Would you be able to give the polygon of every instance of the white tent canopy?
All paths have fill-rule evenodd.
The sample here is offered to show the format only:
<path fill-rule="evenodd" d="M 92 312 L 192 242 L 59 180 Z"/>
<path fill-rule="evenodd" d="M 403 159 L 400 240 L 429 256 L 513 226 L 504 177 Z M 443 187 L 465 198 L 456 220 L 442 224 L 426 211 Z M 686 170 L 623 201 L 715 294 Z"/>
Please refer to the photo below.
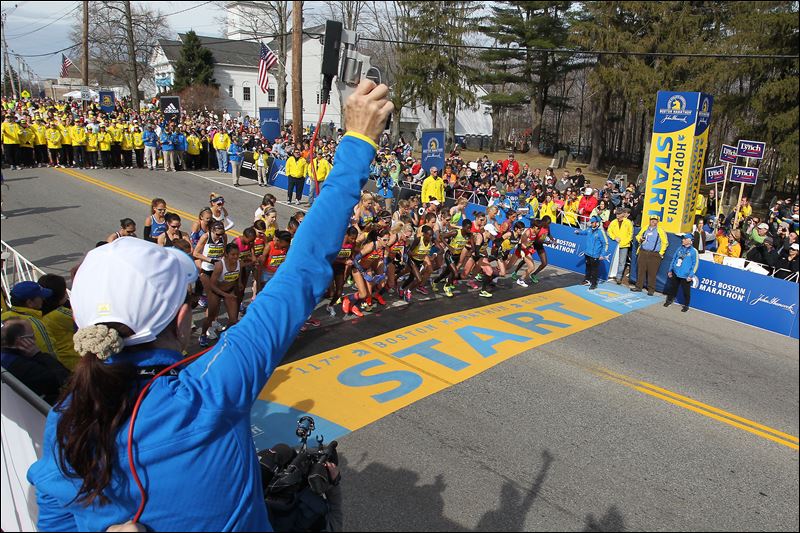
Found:
<path fill-rule="evenodd" d="M 81 90 L 76 90 L 64 94 L 63 97 L 65 99 L 70 98 L 77 99 L 81 99 Z M 99 92 L 89 89 L 90 95 L 93 100 L 97 99 L 99 96 Z"/>

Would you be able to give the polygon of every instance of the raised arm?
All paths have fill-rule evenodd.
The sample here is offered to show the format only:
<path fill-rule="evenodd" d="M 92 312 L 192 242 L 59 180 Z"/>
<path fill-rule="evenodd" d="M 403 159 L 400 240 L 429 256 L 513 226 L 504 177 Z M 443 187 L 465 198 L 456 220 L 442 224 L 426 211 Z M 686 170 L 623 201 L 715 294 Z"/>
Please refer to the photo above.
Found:
<path fill-rule="evenodd" d="M 378 138 L 393 106 L 386 98 L 388 87 L 364 80 L 348 99 L 346 106 L 347 125 L 351 128 L 339 145 L 333 169 L 323 192 L 304 220 L 293 240 L 286 260 L 268 286 L 255 300 L 242 320 L 222 335 L 215 347 L 180 374 L 182 389 L 178 395 L 185 395 L 189 401 L 200 401 L 204 407 L 246 414 L 319 300 L 329 285 L 332 274 L 331 263 L 338 253 L 354 206 L 369 175 L 369 165 L 377 149 L 374 139 Z"/>

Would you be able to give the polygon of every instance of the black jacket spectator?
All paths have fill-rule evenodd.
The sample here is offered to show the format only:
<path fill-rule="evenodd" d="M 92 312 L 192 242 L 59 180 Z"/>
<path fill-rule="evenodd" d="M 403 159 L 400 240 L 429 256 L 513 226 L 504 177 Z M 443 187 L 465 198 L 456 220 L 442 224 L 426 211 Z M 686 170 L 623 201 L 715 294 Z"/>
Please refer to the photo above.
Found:
<path fill-rule="evenodd" d="M 58 361 L 54 355 L 39 352 L 32 356 L 25 355 L 22 351 L 12 348 L 2 347 L 2 366 L 36 394 L 42 397 L 49 405 L 54 405 L 62 387 L 70 376 L 69 370 Z"/>

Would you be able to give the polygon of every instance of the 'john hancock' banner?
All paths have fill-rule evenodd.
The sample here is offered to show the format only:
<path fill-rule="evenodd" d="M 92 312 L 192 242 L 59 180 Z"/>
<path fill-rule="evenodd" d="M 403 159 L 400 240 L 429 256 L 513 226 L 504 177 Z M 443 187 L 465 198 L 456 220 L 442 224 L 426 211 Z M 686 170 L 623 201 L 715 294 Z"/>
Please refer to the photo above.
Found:
<path fill-rule="evenodd" d="M 648 215 L 655 215 L 661 220 L 663 230 L 679 234 L 691 230 L 694 217 L 694 202 L 702 177 L 713 97 L 704 93 L 658 91 L 645 194 L 645 208 Z"/>

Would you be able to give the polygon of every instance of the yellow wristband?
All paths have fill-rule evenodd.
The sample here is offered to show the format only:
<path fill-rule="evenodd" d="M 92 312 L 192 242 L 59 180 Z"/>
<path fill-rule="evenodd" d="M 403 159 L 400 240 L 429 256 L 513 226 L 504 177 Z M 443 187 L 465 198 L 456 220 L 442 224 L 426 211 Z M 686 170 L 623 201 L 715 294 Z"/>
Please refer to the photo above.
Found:
<path fill-rule="evenodd" d="M 379 147 L 372 139 L 362 134 L 351 131 L 347 131 L 344 136 L 351 136 L 369 143 L 373 148 L 377 151 Z"/>

